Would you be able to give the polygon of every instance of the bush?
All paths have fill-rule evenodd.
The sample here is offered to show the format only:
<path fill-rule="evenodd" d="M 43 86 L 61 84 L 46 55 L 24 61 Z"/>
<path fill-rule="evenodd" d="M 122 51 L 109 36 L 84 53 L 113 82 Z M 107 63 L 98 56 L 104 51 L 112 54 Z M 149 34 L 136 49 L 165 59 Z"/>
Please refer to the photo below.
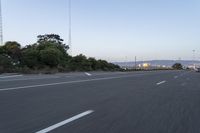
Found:
<path fill-rule="evenodd" d="M 171 67 L 174 69 L 179 70 L 183 69 L 183 68 L 182 64 L 178 63 L 176 63 Z"/>
<path fill-rule="evenodd" d="M 10 58 L 3 55 L 0 55 L 0 64 L 1 68 L 0 68 L 2 72 L 0 73 L 7 72 L 11 69 L 13 68 L 12 60 Z"/>
<path fill-rule="evenodd" d="M 21 63 L 26 66 L 33 69 L 34 68 L 38 66 L 39 62 L 38 58 L 40 57 L 38 57 L 39 51 L 38 51 L 34 49 L 27 49 L 23 51 L 22 54 L 22 62 Z"/>
<path fill-rule="evenodd" d="M 42 50 L 40 52 L 40 60 L 43 64 L 44 62 L 44 66 L 45 65 L 52 67 L 50 68 L 57 67 L 61 61 L 61 58 L 62 54 L 59 50 L 51 48 L 46 48 L 48 49 Z"/>

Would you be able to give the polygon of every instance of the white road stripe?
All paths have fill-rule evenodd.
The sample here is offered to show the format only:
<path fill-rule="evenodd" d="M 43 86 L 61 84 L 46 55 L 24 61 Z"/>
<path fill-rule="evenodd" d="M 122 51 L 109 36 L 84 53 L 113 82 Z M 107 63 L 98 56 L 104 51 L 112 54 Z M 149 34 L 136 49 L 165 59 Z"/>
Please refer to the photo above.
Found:
<path fill-rule="evenodd" d="M 159 85 L 166 83 L 166 81 L 162 81 L 158 83 L 156 84 Z"/>
<path fill-rule="evenodd" d="M 84 73 L 88 76 L 92 76 L 92 74 L 86 72 Z"/>
<path fill-rule="evenodd" d="M 35 78 L 25 77 L 18 79 L 10 79 L 12 80 L 8 79 L 4 79 L 0 80 L 0 82 L 6 82 L 11 81 L 9 82 L 14 81 L 21 81 L 34 80 L 47 79 L 56 79 L 61 77 L 56 76 L 58 77 L 54 76 L 56 77 L 47 77 Z"/>
<path fill-rule="evenodd" d="M 98 78 L 91 79 L 81 80 L 70 81 L 64 82 L 53 83 L 47 84 L 42 84 L 36 85 L 26 86 L 16 87 L 8 88 L 4 88 L 0 89 L 0 91 L 8 91 L 21 89 L 30 88 L 43 87 L 48 86 L 52 86 L 65 84 L 80 83 L 94 81 L 108 80 L 112 79 L 116 79 L 130 77 L 145 75 L 146 74 L 140 74 L 136 75 L 132 75 L 124 76 L 114 77 Z"/>
<path fill-rule="evenodd" d="M 56 124 L 42 130 L 35 133 L 47 133 L 55 129 L 67 124 L 71 122 L 81 118 L 94 112 L 93 110 L 89 110 L 89 111 L 84 112 L 80 114 L 66 120 Z"/>
<path fill-rule="evenodd" d="M 20 77 L 24 75 L 12 75 L 10 76 L 6 76 L 0 77 L 0 79 L 9 78 Z"/>

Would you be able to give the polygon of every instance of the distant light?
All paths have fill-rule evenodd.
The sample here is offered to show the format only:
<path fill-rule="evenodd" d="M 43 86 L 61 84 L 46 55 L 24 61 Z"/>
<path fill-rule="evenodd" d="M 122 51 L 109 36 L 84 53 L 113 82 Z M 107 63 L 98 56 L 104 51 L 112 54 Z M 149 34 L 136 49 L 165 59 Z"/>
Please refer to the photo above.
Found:
<path fill-rule="evenodd" d="M 143 67 L 145 68 L 149 68 L 150 66 L 151 65 L 147 63 L 143 63 Z"/>

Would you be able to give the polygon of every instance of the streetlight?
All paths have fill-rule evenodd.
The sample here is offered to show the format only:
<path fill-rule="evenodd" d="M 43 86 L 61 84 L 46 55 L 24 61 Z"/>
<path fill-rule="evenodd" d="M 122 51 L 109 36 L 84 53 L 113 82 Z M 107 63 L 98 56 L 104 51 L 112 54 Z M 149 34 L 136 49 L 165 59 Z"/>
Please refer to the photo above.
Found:
<path fill-rule="evenodd" d="M 196 50 L 192 50 L 193 54 L 193 64 L 194 62 L 193 66 L 194 64 L 194 70 L 196 68 L 195 61 L 195 54 Z"/>
<path fill-rule="evenodd" d="M 2 5 L 1 0 L 0 1 L 0 45 L 3 45 L 3 31 L 2 18 Z"/>
<path fill-rule="evenodd" d="M 72 44 L 71 37 L 72 39 L 71 34 L 71 0 L 69 0 L 68 2 L 69 6 L 68 4 L 69 12 L 68 10 L 69 14 L 69 36 L 68 40 L 69 50 L 69 55 L 70 53 L 72 57 Z"/>

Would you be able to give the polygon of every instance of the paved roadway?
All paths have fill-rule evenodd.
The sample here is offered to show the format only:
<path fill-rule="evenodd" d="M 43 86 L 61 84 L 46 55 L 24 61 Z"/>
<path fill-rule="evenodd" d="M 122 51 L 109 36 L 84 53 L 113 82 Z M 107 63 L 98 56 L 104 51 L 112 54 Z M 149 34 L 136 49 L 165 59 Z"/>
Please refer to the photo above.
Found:
<path fill-rule="evenodd" d="M 56 133 L 200 133 L 200 74 L 188 71 L 159 71 L 155 72 L 145 72 L 123 73 L 119 72 L 109 73 L 98 72 L 88 73 L 74 73 L 66 74 L 44 75 L 0 75 L 0 133 L 45 133 L 49 132 Z"/>

